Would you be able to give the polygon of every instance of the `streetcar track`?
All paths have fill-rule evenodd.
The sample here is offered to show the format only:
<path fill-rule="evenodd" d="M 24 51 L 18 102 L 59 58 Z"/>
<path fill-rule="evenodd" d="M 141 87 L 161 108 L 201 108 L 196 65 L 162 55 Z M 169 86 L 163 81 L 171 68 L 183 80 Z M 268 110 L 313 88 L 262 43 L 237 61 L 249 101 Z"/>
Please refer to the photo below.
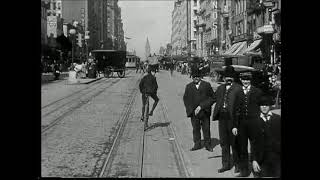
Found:
<path fill-rule="evenodd" d="M 164 100 L 159 93 L 159 95 L 162 100 L 162 101 L 160 104 L 162 113 L 165 120 L 165 122 L 170 122 L 170 126 L 166 127 L 168 135 L 174 138 L 172 145 L 175 153 L 174 154 L 176 158 L 176 162 L 179 170 L 179 174 L 184 177 L 192 177 L 192 172 L 187 168 L 184 156 L 183 155 L 182 149 L 180 145 L 177 141 L 177 136 L 175 133 L 174 129 L 172 128 L 172 124 L 168 117 L 168 113 L 167 108 L 163 101 L 164 101 Z"/>
<path fill-rule="evenodd" d="M 47 116 L 57 111 L 63 107 L 73 103 L 74 102 L 80 97 L 82 97 L 88 94 L 94 90 L 103 86 L 107 84 L 102 84 L 107 81 L 101 81 L 99 84 L 94 84 L 98 86 L 91 86 L 85 89 L 85 90 L 89 90 L 87 91 L 81 90 L 77 93 L 70 96 L 71 97 L 66 97 L 57 101 L 56 103 L 50 105 L 53 106 L 57 105 L 57 103 L 62 101 L 63 100 L 70 100 L 62 104 L 50 111 L 46 113 L 41 116 L 42 118 Z M 42 113 L 44 111 L 46 111 L 42 109 Z M 111 86 L 112 84 L 114 82 L 111 82 Z M 110 83 L 109 82 L 109 81 L 106 82 Z M 92 89 L 89 89 L 90 88 Z M 85 93 L 82 93 L 83 92 Z M 48 106 L 47 107 L 48 109 Z"/>
<path fill-rule="evenodd" d="M 83 91 L 93 86 L 94 85 L 99 84 L 103 82 L 106 82 L 106 80 L 101 80 L 103 79 L 99 80 L 91 84 L 91 86 L 87 86 L 89 87 L 84 88 L 72 93 L 71 96 L 73 96 L 81 92 L 82 91 Z M 66 96 L 62 98 L 52 102 L 40 108 L 43 109 L 56 103 L 70 97 L 70 95 L 66 95 Z M 108 78 L 107 80 L 109 80 Z"/>
<path fill-rule="evenodd" d="M 73 93 L 72 94 L 71 96 L 68 95 L 49 104 L 42 107 L 42 111 L 44 111 L 44 109 L 50 106 L 54 106 L 59 102 L 63 100 L 70 100 L 54 109 L 55 110 L 50 111 L 47 113 L 41 116 L 42 117 L 48 116 L 50 114 L 56 111 L 62 107 L 67 105 L 69 104 L 78 98 L 81 92 L 83 91 L 85 92 L 83 95 L 89 94 L 91 90 L 86 92 L 85 91 L 86 90 L 88 90 L 90 88 L 94 90 L 95 89 L 103 86 L 105 82 L 109 83 L 111 81 L 112 84 L 113 82 L 109 79 L 105 79 L 107 80 L 98 81 L 96 82 L 92 85 L 80 90 Z M 130 71 L 128 74 L 129 74 L 132 72 Z M 95 86 L 96 85 L 98 86 Z M 99 86 L 100 85 L 102 86 Z"/>
<path fill-rule="evenodd" d="M 85 100 L 81 101 L 75 107 L 71 107 L 70 110 L 67 111 L 63 113 L 58 117 L 48 124 L 49 125 L 43 126 L 43 127 L 41 131 L 42 134 L 53 127 L 54 126 L 58 123 L 66 116 L 73 112 L 80 107 L 87 103 L 91 101 L 92 99 L 93 98 L 97 96 L 103 92 L 108 88 L 112 87 L 115 84 L 121 80 L 119 79 L 118 79 L 109 86 L 106 87 L 101 90 L 98 91 L 94 93 L 95 94 L 91 96 Z M 73 103 L 75 101 L 73 101 L 69 103 Z"/>
<path fill-rule="evenodd" d="M 107 85 L 110 85 L 108 86 L 107 86 L 98 91 L 93 93 L 93 95 L 89 96 L 87 99 L 78 101 L 78 104 L 75 105 L 77 106 L 71 107 L 65 112 L 61 114 L 51 122 L 47 125 L 42 126 L 41 133 L 42 134 L 53 127 L 63 119 L 64 117 L 73 112 L 80 107 L 89 102 L 93 98 L 97 96 L 103 92 L 107 89 L 111 87 L 121 80 L 123 78 L 119 78 Z M 59 107 L 55 109 L 51 112 L 55 112 L 62 108 L 60 107 L 65 107 L 70 104 L 75 103 L 76 100 L 72 100 Z M 101 82 L 96 84 L 101 84 L 105 81 L 99 81 Z M 86 95 L 90 93 L 93 91 L 89 91 Z M 104 84 L 102 85 L 98 87 L 101 87 L 106 84 Z M 96 86 L 95 90 L 97 88 Z"/>
<path fill-rule="evenodd" d="M 113 161 L 114 157 L 112 156 L 115 152 L 120 142 L 120 138 L 122 135 L 123 131 L 128 119 L 135 101 L 135 98 L 138 91 L 138 85 L 140 81 L 140 78 L 135 85 L 135 87 L 131 94 L 130 98 L 128 102 L 125 106 L 122 113 L 120 114 L 123 114 L 121 118 L 120 125 L 116 126 L 118 127 L 117 130 L 116 135 L 113 140 L 111 148 L 106 152 L 104 153 L 108 154 L 108 155 L 103 164 L 103 166 L 100 172 L 98 177 L 108 177 L 108 174 L 110 170 L 110 167 Z"/>

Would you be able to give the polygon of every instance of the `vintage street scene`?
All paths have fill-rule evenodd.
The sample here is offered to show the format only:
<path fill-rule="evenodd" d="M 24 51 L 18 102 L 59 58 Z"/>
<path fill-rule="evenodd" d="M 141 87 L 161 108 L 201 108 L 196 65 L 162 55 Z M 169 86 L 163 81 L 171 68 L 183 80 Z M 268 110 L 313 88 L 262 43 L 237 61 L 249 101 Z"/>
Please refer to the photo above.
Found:
<path fill-rule="evenodd" d="M 281 177 L 281 6 L 281 0 L 178 0 L 166 1 L 90 0 L 41 0 L 41 135 L 41 177 L 78 178 L 194 178 Z"/>

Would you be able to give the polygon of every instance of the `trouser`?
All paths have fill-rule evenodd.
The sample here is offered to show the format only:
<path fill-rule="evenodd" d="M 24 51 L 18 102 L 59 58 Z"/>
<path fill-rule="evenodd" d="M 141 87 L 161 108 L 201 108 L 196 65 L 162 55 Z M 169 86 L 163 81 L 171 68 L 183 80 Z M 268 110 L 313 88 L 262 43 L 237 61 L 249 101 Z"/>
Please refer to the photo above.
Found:
<path fill-rule="evenodd" d="M 151 110 L 151 112 L 153 112 L 159 101 L 159 99 L 156 93 L 149 93 L 147 94 L 142 94 L 142 116 L 144 116 L 146 102 L 147 100 L 147 96 L 145 95 L 149 95 L 154 101 L 153 106 Z"/>
<path fill-rule="evenodd" d="M 247 171 L 249 170 L 249 163 L 248 144 L 248 140 L 249 138 L 251 149 L 251 154 L 252 156 L 251 161 L 256 159 L 259 163 L 260 158 L 261 159 L 263 143 L 263 138 L 262 129 L 258 121 L 258 118 L 251 118 L 249 119 L 245 119 L 241 121 L 240 120 L 238 134 L 239 132 L 240 156 L 240 170 Z"/>
<path fill-rule="evenodd" d="M 201 144 L 201 134 L 200 129 L 202 129 L 202 131 L 204 138 L 204 145 L 210 147 L 211 145 L 210 125 L 210 116 L 205 115 L 201 117 L 201 118 L 193 116 L 191 117 L 191 121 L 193 129 L 193 139 L 195 146 L 200 146 Z"/>
<path fill-rule="evenodd" d="M 231 167 L 234 165 L 233 164 L 238 165 L 239 161 L 239 152 L 238 137 L 233 135 L 232 132 L 232 128 L 230 124 L 231 118 L 230 120 L 230 115 L 226 112 L 220 112 L 219 126 L 219 130 L 220 144 L 222 151 L 222 166 L 225 167 Z M 233 165 L 231 160 L 230 146 L 232 150 L 232 151 Z"/>
<path fill-rule="evenodd" d="M 261 171 L 258 173 L 254 173 L 255 177 L 280 177 L 281 175 L 281 160 L 279 153 L 277 153 L 270 151 L 266 151 L 268 152 L 264 152 L 264 160 L 259 164 L 260 166 Z"/>

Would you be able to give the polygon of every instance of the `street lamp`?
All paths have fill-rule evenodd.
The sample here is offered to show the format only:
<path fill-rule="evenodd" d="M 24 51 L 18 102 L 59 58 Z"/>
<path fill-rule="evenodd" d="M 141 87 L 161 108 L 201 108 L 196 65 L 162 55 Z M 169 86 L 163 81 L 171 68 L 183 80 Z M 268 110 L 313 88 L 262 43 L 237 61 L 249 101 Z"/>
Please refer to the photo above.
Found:
<path fill-rule="evenodd" d="M 76 34 L 76 30 L 74 29 L 70 29 L 69 32 L 71 34 L 72 42 L 72 64 L 74 61 L 74 35 Z"/>

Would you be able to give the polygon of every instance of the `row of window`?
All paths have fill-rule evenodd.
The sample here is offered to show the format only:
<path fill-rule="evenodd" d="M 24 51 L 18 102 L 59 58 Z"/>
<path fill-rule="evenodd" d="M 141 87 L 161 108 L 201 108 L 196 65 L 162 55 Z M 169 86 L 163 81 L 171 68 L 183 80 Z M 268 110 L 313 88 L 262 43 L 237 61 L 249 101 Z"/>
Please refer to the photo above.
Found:
<path fill-rule="evenodd" d="M 246 11 L 246 0 L 236 0 L 235 5 L 235 14 L 237 15 L 242 13 Z"/>

